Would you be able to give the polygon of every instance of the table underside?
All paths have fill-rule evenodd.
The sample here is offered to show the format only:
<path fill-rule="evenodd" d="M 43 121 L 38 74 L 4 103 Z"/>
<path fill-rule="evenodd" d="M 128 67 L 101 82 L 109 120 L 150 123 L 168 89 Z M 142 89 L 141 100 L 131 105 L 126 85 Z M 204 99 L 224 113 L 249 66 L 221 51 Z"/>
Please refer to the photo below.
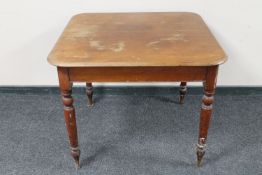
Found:
<path fill-rule="evenodd" d="M 218 69 L 219 66 L 206 66 L 204 67 L 133 67 L 118 67 L 107 67 L 58 67 L 59 82 L 64 108 L 65 122 L 67 127 L 68 135 L 70 143 L 71 153 L 76 163 L 77 167 L 80 167 L 80 150 L 78 145 L 78 141 L 75 109 L 73 105 L 72 90 L 72 86 L 73 82 L 86 82 L 87 89 L 86 93 L 88 97 L 88 106 L 93 106 L 93 102 L 92 98 L 93 94 L 92 87 L 92 82 L 153 82 L 176 81 L 181 81 L 180 90 L 180 103 L 183 103 L 186 92 L 186 81 L 202 81 L 204 86 L 204 95 L 202 101 L 200 116 L 199 133 L 197 148 L 197 158 L 198 166 L 202 165 L 202 160 L 205 153 L 206 142 L 210 118 L 212 113 L 212 105 L 214 100 L 214 96 Z"/>

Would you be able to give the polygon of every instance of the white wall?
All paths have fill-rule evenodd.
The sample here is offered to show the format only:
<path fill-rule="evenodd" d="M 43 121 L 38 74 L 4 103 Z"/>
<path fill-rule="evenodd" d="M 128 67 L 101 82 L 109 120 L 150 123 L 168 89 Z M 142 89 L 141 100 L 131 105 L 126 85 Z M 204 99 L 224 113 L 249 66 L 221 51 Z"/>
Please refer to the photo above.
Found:
<path fill-rule="evenodd" d="M 228 62 L 221 66 L 218 82 L 219 85 L 242 85 L 247 86 L 258 85 L 262 86 L 262 18 L 262 0 L 174 0 L 92 0 L 0 0 L 0 85 L 57 85 L 57 77 L 55 68 L 47 63 L 46 59 L 49 52 L 71 16 L 81 12 L 104 12 L 159 11 L 190 11 L 199 13 L 207 23 L 229 56 Z"/>

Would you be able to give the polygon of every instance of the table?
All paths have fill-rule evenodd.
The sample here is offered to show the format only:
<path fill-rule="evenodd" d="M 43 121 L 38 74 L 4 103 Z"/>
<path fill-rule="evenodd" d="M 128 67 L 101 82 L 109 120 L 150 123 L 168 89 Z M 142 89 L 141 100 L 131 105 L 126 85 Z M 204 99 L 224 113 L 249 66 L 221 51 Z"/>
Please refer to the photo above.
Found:
<path fill-rule="evenodd" d="M 71 154 L 78 168 L 80 166 L 80 151 L 78 143 L 76 118 L 72 95 L 72 86 L 73 82 L 86 82 L 88 101 L 89 106 L 93 106 L 92 95 L 92 82 L 181 82 L 180 87 L 180 103 L 183 103 L 186 92 L 186 86 L 188 81 L 196 81 L 203 82 L 204 89 L 204 93 L 200 115 L 199 134 L 197 146 L 197 165 L 201 165 L 205 150 L 209 123 L 212 111 L 212 105 L 214 101 L 214 96 L 219 65 L 226 61 L 226 55 L 202 19 L 198 14 L 187 12 L 150 12 L 146 13 L 87 13 L 79 14 L 73 17 L 68 24 L 48 57 L 49 63 L 57 67 L 59 82 L 64 108 L 64 114 L 71 150 Z"/>

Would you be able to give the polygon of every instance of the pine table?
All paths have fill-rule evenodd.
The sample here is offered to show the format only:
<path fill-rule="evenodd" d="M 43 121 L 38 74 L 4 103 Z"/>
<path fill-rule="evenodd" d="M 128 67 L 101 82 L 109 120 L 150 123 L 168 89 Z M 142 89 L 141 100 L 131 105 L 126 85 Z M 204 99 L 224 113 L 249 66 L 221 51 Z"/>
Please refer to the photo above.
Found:
<path fill-rule="evenodd" d="M 73 82 L 86 82 L 89 107 L 93 105 L 92 96 L 93 95 L 92 86 L 92 82 L 181 82 L 180 87 L 180 103 L 183 103 L 186 92 L 186 88 L 187 82 L 203 82 L 204 89 L 204 93 L 200 115 L 199 134 L 197 146 L 197 163 L 200 167 L 205 150 L 209 123 L 212 111 L 212 105 L 214 101 L 214 96 L 219 65 L 226 61 L 226 55 L 200 16 L 194 13 L 186 12 L 149 12 L 145 13 L 89 13 L 79 14 L 73 17 L 68 24 L 48 57 L 49 63 L 57 67 L 59 82 L 64 108 L 64 115 L 70 143 L 71 154 L 79 168 L 80 151 L 78 143 L 76 117 L 72 95 L 72 86 Z"/>

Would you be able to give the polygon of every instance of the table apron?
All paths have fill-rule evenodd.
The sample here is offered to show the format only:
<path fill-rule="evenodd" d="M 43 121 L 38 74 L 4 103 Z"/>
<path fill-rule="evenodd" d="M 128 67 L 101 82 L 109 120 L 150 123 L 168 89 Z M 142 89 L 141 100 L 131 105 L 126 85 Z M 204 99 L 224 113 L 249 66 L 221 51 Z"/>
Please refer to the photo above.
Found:
<path fill-rule="evenodd" d="M 72 67 L 68 68 L 68 72 L 70 81 L 75 82 L 161 82 L 184 81 L 204 81 L 206 76 L 207 67 L 199 66 L 189 66 L 185 67 Z"/>

